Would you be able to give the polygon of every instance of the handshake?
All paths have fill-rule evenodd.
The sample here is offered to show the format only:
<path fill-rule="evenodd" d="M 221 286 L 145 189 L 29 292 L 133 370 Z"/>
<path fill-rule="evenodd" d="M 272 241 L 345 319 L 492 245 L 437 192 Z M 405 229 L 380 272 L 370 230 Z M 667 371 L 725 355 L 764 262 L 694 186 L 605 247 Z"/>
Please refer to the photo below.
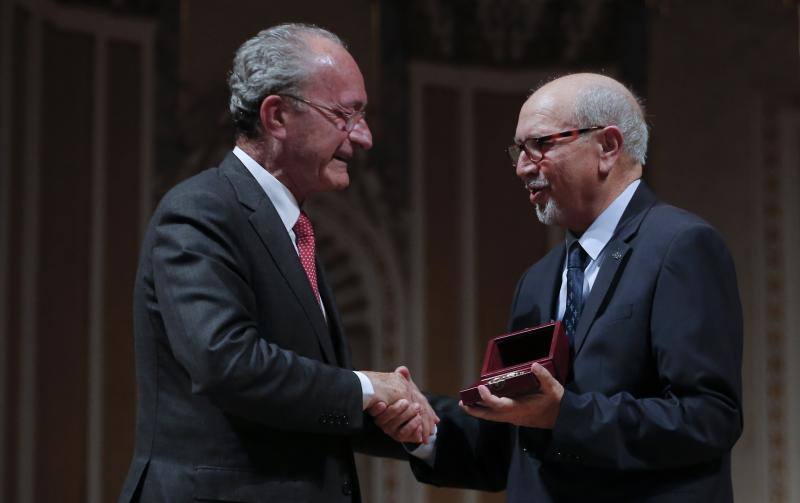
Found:
<path fill-rule="evenodd" d="M 426 398 L 419 390 L 411 378 L 409 370 L 405 366 L 400 366 L 393 372 L 387 373 L 366 371 L 362 371 L 370 380 L 374 389 L 374 395 L 368 403 L 366 409 L 368 413 L 374 417 L 377 425 L 387 434 L 399 442 L 412 443 L 427 443 L 430 436 L 435 430 L 435 426 L 439 420 Z"/>

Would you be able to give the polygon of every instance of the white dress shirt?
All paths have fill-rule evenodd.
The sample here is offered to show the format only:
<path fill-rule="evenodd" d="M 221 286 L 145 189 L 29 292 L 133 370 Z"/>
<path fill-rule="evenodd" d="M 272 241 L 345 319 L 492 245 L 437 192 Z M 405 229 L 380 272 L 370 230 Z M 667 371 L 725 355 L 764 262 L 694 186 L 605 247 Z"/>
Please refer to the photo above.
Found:
<path fill-rule="evenodd" d="M 596 219 L 586 231 L 577 239 L 580 245 L 586 252 L 590 260 L 584 271 L 583 294 L 583 300 L 587 298 L 596 278 L 605 256 L 605 247 L 611 239 L 618 224 L 641 180 L 637 179 L 630 184 Z M 567 269 L 567 262 L 565 258 L 558 303 L 557 319 L 562 320 L 566 309 Z M 565 257 L 576 238 L 571 232 L 567 232 Z"/>
<path fill-rule="evenodd" d="M 234 155 L 240 160 L 256 180 L 274 206 L 299 256 L 299 252 L 293 228 L 300 215 L 300 208 L 296 199 L 289 189 L 257 162 L 237 146 L 233 150 Z M 364 409 L 374 395 L 374 388 L 368 377 L 361 372 L 354 371 L 360 382 L 362 390 L 362 405 Z M 327 319 L 324 307 L 320 297 L 318 300 L 323 316 Z"/>

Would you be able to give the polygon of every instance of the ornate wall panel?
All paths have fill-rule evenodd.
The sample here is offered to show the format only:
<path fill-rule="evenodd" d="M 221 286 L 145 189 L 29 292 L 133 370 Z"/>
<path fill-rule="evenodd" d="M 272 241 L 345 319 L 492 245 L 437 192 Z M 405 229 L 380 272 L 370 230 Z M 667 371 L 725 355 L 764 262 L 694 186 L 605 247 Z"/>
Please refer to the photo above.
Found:
<path fill-rule="evenodd" d="M 760 104 L 759 172 L 758 197 L 759 227 L 756 237 L 759 247 L 759 263 L 757 314 L 758 338 L 762 345 L 754 354 L 760 359 L 757 376 L 760 387 L 756 392 L 758 403 L 754 405 L 760 416 L 755 420 L 759 439 L 758 448 L 764 463 L 759 471 L 765 484 L 761 498 L 772 503 L 796 502 L 800 496 L 800 396 L 792 384 L 800 377 L 800 309 L 800 270 L 796 260 L 800 246 L 799 204 L 796 196 L 800 187 L 800 106 L 774 96 L 756 101 Z"/>
<path fill-rule="evenodd" d="M 103 411 L 94 419 L 102 425 L 99 440 L 103 447 L 101 459 L 103 483 L 101 501 L 112 501 L 117 498 L 130 462 L 133 449 L 133 437 L 129 432 L 136 413 L 136 403 L 130 396 L 131 390 L 136 390 L 134 363 L 132 356 L 132 288 L 137 266 L 141 226 L 150 215 L 143 213 L 144 199 L 151 193 L 140 171 L 144 162 L 141 142 L 146 141 L 144 124 L 147 114 L 142 106 L 144 62 L 142 45 L 129 41 L 112 41 L 107 46 L 107 84 L 105 93 L 108 113 L 103 168 L 96 173 L 104 181 L 105 193 L 97 195 L 96 206 L 103 219 L 97 223 L 97 246 L 103 246 L 94 252 L 103 258 L 101 262 L 93 264 L 97 269 L 96 279 L 103 285 L 96 285 L 95 291 L 103 295 L 95 304 L 103 312 L 95 329 L 96 350 L 105 355 L 101 367 L 93 370 L 103 377 Z M 136 205 L 136 195 L 141 195 Z"/>
<path fill-rule="evenodd" d="M 306 207 L 314 222 L 318 237 L 318 249 L 339 309 L 352 352 L 354 368 L 390 371 L 406 360 L 409 350 L 406 337 L 408 325 L 407 293 L 398 255 L 391 238 L 388 225 L 375 212 L 376 199 L 359 197 L 358 190 L 341 194 L 323 194 L 309 201 Z M 366 501 L 398 502 L 417 501 L 420 487 L 414 480 L 406 462 L 382 459 L 363 455 L 356 455 L 362 495 Z M 358 184 L 375 183 L 373 175 L 365 172 Z"/>
<path fill-rule="evenodd" d="M 798 423 L 787 415 L 795 396 L 786 385 L 798 356 L 792 356 L 792 324 L 787 317 L 797 311 L 798 300 L 789 293 L 797 282 L 787 270 L 798 258 L 798 247 L 787 248 L 788 217 L 796 221 L 797 210 L 790 211 L 787 203 L 797 199 L 798 187 L 787 182 L 785 149 L 798 141 L 783 140 L 782 110 L 796 108 L 798 83 L 798 13 L 796 2 L 769 0 L 756 4 L 743 0 L 696 2 L 673 0 L 665 3 L 651 21 L 648 104 L 653 124 L 653 140 L 648 165 L 652 186 L 663 199 L 700 215 L 721 231 L 735 259 L 744 315 L 744 344 L 743 381 L 744 430 L 733 450 L 733 484 L 737 502 L 797 501 L 798 495 L 789 492 L 796 468 L 790 434 Z M 736 66 L 725 64 L 735 55 Z"/>
<path fill-rule="evenodd" d="M 2 4 L 3 42 L 1 74 L 14 76 L 3 80 L 0 137 L 3 152 L 0 265 L 1 274 L 0 347 L 1 460 L 0 500 L 25 503 L 35 501 L 95 502 L 115 500 L 130 458 L 134 429 L 135 388 L 133 384 L 130 309 L 130 291 L 144 215 L 151 213 L 150 173 L 152 160 L 152 93 L 154 24 L 141 17 L 133 20 L 110 14 L 108 8 L 95 5 L 68 6 L 46 1 L 10 0 Z M 116 1 L 114 10 L 132 12 L 131 7 Z"/>
<path fill-rule="evenodd" d="M 6 411 L 19 409 L 21 398 L 17 378 L 21 370 L 19 360 L 8 355 L 18 355 L 22 341 L 21 321 L 23 282 L 22 264 L 23 210 L 26 176 L 22 170 L 11 168 L 23 164 L 26 152 L 25 145 L 26 132 L 23 126 L 26 97 L 25 78 L 29 56 L 25 43 L 30 26 L 29 18 L 23 10 L 13 8 L 8 2 L 1 4 L 2 40 L 0 62 L 3 73 L 7 78 L 0 79 L 0 181 L 0 412 L 0 483 L 0 496 L 14 502 L 17 495 L 17 458 L 11 455 L 18 452 L 18 437 L 19 417 Z M 10 67 L 17 68 L 15 73 L 6 72 Z M 12 131 L 10 126 L 13 122 L 19 125 Z M 11 266 L 11 257 L 15 257 L 14 266 Z M 12 95 L 22 99 L 12 100 Z"/>
<path fill-rule="evenodd" d="M 48 480 L 48 484 L 34 484 L 33 499 L 41 501 L 79 501 L 85 498 L 85 465 L 73 460 L 86 459 L 88 395 L 88 374 L 89 276 L 91 215 L 93 108 L 92 83 L 96 77 L 93 49 L 94 40 L 90 34 L 63 29 L 44 21 L 42 28 L 42 118 L 39 136 L 43 146 L 40 168 L 37 229 L 38 236 L 36 319 L 36 350 L 33 356 L 35 379 L 35 451 L 48 454 L 36 456 L 33 466 L 36 480 Z"/>
<path fill-rule="evenodd" d="M 538 221 L 503 149 L 513 139 L 518 111 L 529 90 L 546 73 L 493 70 L 416 62 L 411 65 L 411 150 L 412 154 L 411 191 L 412 200 L 411 239 L 411 347 L 415 349 L 407 362 L 429 389 L 454 396 L 463 385 L 472 382 L 479 371 L 486 341 L 505 328 L 515 284 L 522 272 L 544 254 L 554 239 Z M 503 501 L 503 495 L 427 488 L 427 501 Z"/>

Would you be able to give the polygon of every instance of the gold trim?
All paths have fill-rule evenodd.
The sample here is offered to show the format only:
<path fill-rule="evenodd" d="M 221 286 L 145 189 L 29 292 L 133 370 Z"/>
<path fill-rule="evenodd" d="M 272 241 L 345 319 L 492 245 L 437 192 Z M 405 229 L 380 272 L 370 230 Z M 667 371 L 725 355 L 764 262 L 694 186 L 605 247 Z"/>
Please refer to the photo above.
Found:
<path fill-rule="evenodd" d="M 764 262 L 765 274 L 763 278 L 765 295 L 764 310 L 766 345 L 766 375 L 765 390 L 767 398 L 766 413 L 768 481 L 768 499 L 770 503 L 783 503 L 787 501 L 787 459 L 785 431 L 786 415 L 785 399 L 786 395 L 784 372 L 786 366 L 784 358 L 786 315 L 784 307 L 786 299 L 784 244 L 785 234 L 782 228 L 783 201 L 781 197 L 780 172 L 781 161 L 775 158 L 780 146 L 778 130 L 774 121 L 765 121 L 762 130 L 762 163 L 763 175 L 762 182 L 763 204 L 761 209 L 764 223 L 762 241 L 765 247 Z M 762 117 L 776 117 L 777 111 L 773 104 L 764 103 Z"/>

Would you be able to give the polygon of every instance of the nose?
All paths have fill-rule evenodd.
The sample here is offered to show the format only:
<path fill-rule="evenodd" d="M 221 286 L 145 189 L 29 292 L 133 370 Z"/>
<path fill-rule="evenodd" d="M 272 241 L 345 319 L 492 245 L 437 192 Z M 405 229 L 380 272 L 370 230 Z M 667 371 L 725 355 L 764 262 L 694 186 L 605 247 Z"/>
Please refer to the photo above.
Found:
<path fill-rule="evenodd" d="M 361 118 L 349 134 L 350 141 L 364 150 L 368 150 L 372 148 L 372 135 L 365 118 Z"/>
<path fill-rule="evenodd" d="M 534 178 L 538 176 L 539 168 L 538 164 L 531 161 L 527 155 L 523 151 L 520 156 L 516 165 L 516 175 L 520 178 L 524 180 L 530 178 Z"/>

